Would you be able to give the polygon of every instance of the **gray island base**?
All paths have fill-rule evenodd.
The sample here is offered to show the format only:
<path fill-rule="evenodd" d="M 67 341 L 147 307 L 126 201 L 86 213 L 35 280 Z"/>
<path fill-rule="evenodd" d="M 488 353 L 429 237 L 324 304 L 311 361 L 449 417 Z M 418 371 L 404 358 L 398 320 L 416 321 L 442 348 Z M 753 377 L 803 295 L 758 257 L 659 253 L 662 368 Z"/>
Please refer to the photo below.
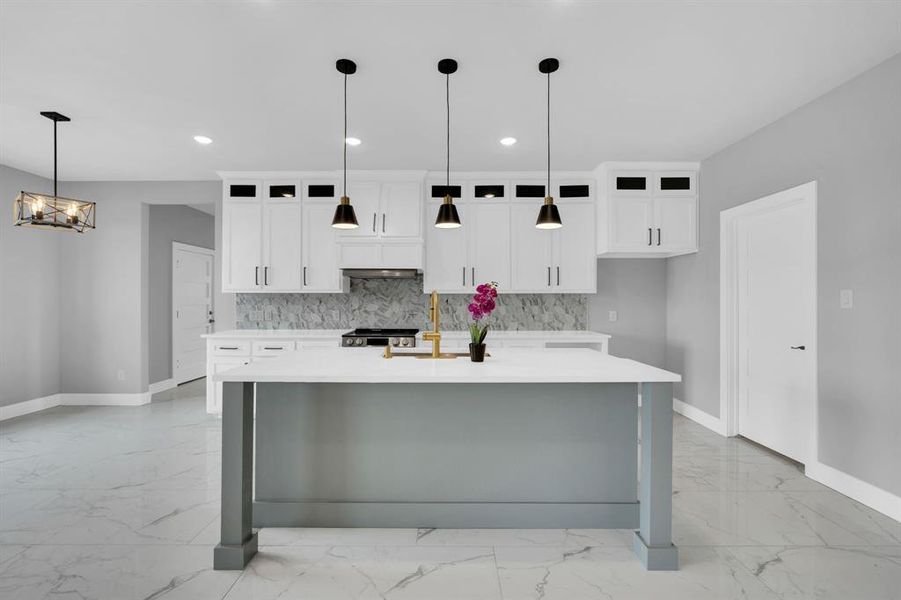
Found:
<path fill-rule="evenodd" d="M 590 350 L 500 350 L 483 366 L 466 360 L 427 361 L 405 358 L 385 360 L 364 350 L 300 351 L 261 365 L 248 365 L 223 374 L 222 539 L 214 551 L 215 569 L 242 569 L 256 552 L 258 527 L 563 528 L 635 528 L 635 552 L 649 570 L 677 569 L 678 551 L 671 541 L 672 467 L 672 383 L 678 375 Z"/>

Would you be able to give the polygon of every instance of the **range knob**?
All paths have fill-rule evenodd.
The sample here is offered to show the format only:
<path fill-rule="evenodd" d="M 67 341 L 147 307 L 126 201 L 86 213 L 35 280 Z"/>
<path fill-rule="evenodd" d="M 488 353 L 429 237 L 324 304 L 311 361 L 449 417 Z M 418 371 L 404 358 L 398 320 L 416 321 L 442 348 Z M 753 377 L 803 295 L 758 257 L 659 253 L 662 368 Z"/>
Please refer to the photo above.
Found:
<path fill-rule="evenodd" d="M 410 345 L 410 341 L 409 338 L 403 338 L 401 341 L 401 345 L 406 347 Z"/>
<path fill-rule="evenodd" d="M 400 342 L 399 338 L 395 337 L 391 337 L 393 338 L 390 338 L 390 342 L 391 346 L 398 346 Z"/>
<path fill-rule="evenodd" d="M 343 341 L 343 345 L 346 346 L 350 346 L 353 344 L 353 340 L 350 338 L 344 338 Z"/>
<path fill-rule="evenodd" d="M 354 343 L 358 346 L 363 346 L 365 342 L 365 339 L 363 338 L 357 338 Z"/>

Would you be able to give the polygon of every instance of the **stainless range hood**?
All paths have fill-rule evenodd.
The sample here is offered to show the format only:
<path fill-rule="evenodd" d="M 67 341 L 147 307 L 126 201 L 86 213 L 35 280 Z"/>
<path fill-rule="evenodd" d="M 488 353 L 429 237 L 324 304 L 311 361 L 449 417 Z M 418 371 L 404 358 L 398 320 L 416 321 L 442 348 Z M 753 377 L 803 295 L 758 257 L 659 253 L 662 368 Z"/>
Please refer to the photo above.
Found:
<path fill-rule="evenodd" d="M 418 274 L 418 269 L 388 269 L 366 268 L 347 268 L 342 270 L 343 275 L 350 278 L 361 279 L 408 279 L 415 278 Z"/>

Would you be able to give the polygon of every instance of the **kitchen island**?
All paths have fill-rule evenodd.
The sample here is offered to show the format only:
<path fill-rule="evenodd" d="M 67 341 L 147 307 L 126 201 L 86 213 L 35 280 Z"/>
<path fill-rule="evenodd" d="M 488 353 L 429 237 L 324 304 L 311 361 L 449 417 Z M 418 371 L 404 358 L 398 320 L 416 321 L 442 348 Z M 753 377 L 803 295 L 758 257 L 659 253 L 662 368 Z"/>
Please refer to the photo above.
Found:
<path fill-rule="evenodd" d="M 483 364 L 466 359 L 432 360 L 400 356 L 385 360 L 378 349 L 321 348 L 301 350 L 229 370 L 214 379 L 223 383 L 223 422 L 221 542 L 214 551 L 215 569 L 242 569 L 257 550 L 255 527 L 624 528 L 636 529 L 634 549 L 648 569 L 676 569 L 678 560 L 671 538 L 672 451 L 672 386 L 681 376 L 651 366 L 588 349 L 488 348 L 491 355 Z M 640 462 L 638 434 L 639 421 L 641 430 Z"/>

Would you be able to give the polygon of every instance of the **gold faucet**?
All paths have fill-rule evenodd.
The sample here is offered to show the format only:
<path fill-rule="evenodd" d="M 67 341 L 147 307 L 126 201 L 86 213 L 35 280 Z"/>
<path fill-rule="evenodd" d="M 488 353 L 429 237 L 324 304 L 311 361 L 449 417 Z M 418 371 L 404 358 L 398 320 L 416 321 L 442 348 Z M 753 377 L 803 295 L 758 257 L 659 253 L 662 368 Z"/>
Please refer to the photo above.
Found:
<path fill-rule="evenodd" d="M 433 325 L 433 330 L 424 332 L 422 336 L 424 341 L 432 341 L 432 350 L 430 356 L 417 356 L 420 358 L 430 358 L 435 359 L 452 358 L 456 358 L 456 354 L 441 353 L 440 342 L 441 342 L 440 323 L 439 296 L 437 291 L 432 290 L 430 298 L 429 319 Z"/>

